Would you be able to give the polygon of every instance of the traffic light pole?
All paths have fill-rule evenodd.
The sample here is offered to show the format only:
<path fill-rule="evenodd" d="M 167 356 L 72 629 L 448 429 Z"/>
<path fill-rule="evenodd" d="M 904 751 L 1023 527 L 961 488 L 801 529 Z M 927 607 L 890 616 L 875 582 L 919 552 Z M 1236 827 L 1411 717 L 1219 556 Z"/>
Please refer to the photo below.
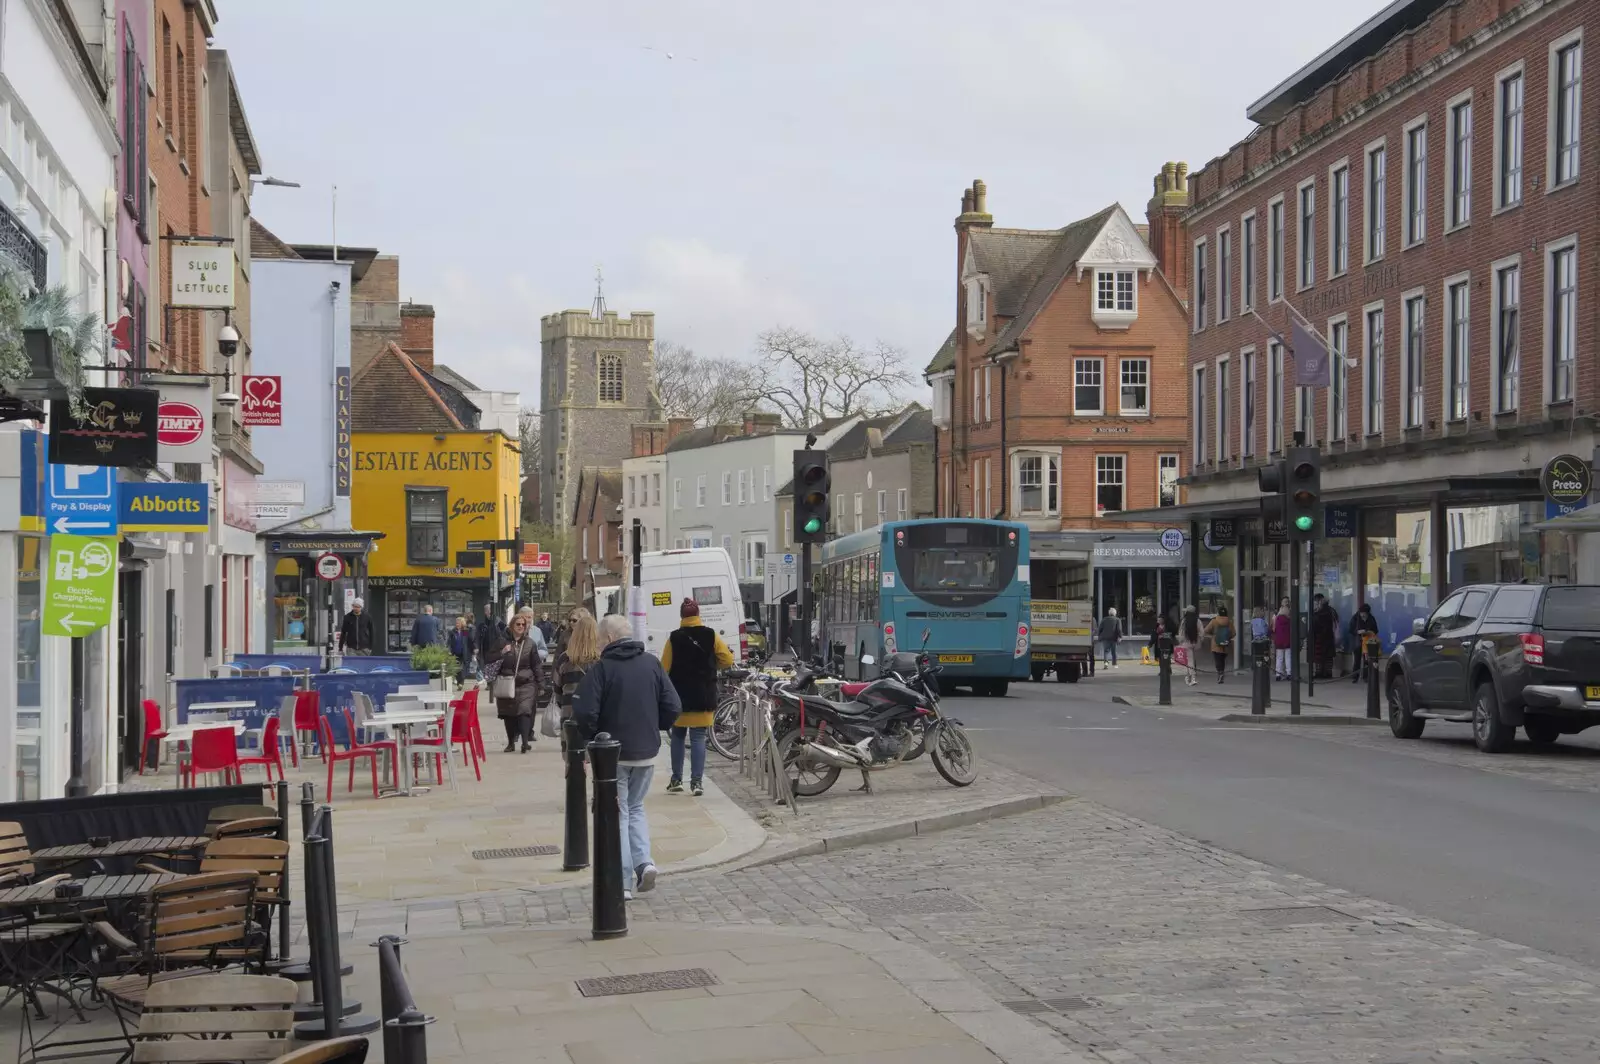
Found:
<path fill-rule="evenodd" d="M 1306 628 L 1300 602 L 1300 585 L 1301 561 L 1299 557 L 1301 540 L 1291 535 L 1289 547 L 1291 556 L 1289 568 L 1291 611 L 1290 700 L 1290 714 L 1298 717 L 1301 713 L 1300 675 L 1303 638 Z"/>
<path fill-rule="evenodd" d="M 800 607 L 800 637 L 796 644 L 800 649 L 800 661 L 809 662 L 813 657 L 812 623 L 814 611 L 813 578 L 811 547 L 809 543 L 799 543 L 799 582 L 798 587 Z"/>
<path fill-rule="evenodd" d="M 1307 597 L 1307 631 L 1310 632 L 1312 603 L 1315 594 L 1316 574 L 1315 548 L 1314 541 L 1308 539 L 1306 543 L 1306 555 L 1307 579 L 1306 583 Z M 1313 663 L 1307 674 L 1307 694 L 1313 696 L 1317 669 Z"/>

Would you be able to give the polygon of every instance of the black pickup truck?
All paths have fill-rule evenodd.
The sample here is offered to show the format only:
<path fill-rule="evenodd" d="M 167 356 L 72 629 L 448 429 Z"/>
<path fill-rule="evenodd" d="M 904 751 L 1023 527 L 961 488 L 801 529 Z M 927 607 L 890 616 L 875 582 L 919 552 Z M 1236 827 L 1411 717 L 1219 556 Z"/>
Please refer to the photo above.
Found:
<path fill-rule="evenodd" d="M 1547 744 L 1600 724 L 1600 585 L 1563 585 L 1494 584 L 1468 586 L 1453 592 L 1391 655 L 1385 672 L 1390 727 L 1397 738 L 1418 739 L 1428 719 L 1471 723 L 1476 747 L 1487 753 L 1508 751 L 1520 725 L 1534 744 Z"/>

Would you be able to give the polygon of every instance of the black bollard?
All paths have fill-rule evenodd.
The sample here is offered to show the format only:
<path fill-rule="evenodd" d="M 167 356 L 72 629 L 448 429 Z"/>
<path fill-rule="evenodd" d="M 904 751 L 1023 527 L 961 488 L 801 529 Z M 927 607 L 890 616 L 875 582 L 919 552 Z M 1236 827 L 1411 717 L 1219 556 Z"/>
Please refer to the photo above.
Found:
<path fill-rule="evenodd" d="M 286 965 L 290 956 L 291 913 L 290 870 L 289 857 L 286 853 L 282 878 L 280 882 L 280 899 L 277 907 L 279 927 L 278 962 Z M 287 844 L 290 840 L 290 830 L 288 826 L 289 796 L 287 781 L 280 779 L 276 785 L 276 801 L 279 819 L 278 840 Z"/>
<path fill-rule="evenodd" d="M 1366 718 L 1371 719 L 1380 719 L 1380 687 L 1379 664 L 1381 647 L 1377 636 L 1370 636 L 1366 644 L 1367 689 Z"/>
<path fill-rule="evenodd" d="M 1252 715 L 1264 715 L 1270 702 L 1271 642 L 1265 639 L 1255 639 L 1251 643 L 1252 665 L 1252 700 L 1251 711 Z"/>
<path fill-rule="evenodd" d="M 1158 703 L 1163 706 L 1170 706 L 1172 702 L 1172 664 L 1173 642 L 1171 635 L 1163 633 L 1158 640 Z"/>
<path fill-rule="evenodd" d="M 581 870 L 589 866 L 589 847 L 588 826 L 585 814 L 587 803 L 587 783 L 585 773 L 585 748 L 581 742 L 576 721 L 569 717 L 561 722 L 566 762 L 566 786 L 564 819 L 563 871 Z"/>
<path fill-rule="evenodd" d="M 621 851 L 620 814 L 617 776 L 620 744 L 607 733 L 600 733 L 588 747 L 595 785 L 593 846 L 592 935 L 596 940 L 619 937 L 627 933 L 626 911 L 623 895 L 623 856 Z"/>
<path fill-rule="evenodd" d="M 311 965 L 319 992 L 317 1001 L 296 1007 L 295 1014 L 295 1036 L 303 1040 L 323 1040 L 350 1034 L 365 1034 L 378 1028 L 380 1021 L 360 1013 L 360 1002 L 344 1002 L 342 978 L 344 970 L 340 955 L 336 889 L 332 866 L 331 809 L 324 807 L 314 821 L 314 829 L 323 833 L 307 836 L 304 846 L 307 870 L 306 922 L 311 944 Z"/>

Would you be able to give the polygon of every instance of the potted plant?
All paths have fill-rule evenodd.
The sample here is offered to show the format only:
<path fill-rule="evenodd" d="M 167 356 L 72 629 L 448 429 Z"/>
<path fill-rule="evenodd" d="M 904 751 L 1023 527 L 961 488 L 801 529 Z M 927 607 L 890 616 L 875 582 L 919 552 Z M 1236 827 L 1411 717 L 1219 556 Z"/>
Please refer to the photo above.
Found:
<path fill-rule="evenodd" d="M 66 398 L 76 413 L 81 410 L 85 358 L 102 347 L 103 330 L 97 312 L 83 311 L 63 286 L 38 290 L 31 274 L 11 255 L 0 253 L 0 387 L 13 396 L 36 400 Z"/>
<path fill-rule="evenodd" d="M 416 671 L 424 671 L 446 683 L 453 681 L 459 674 L 460 662 L 447 648 L 438 644 L 414 648 L 411 652 L 411 668 Z"/>

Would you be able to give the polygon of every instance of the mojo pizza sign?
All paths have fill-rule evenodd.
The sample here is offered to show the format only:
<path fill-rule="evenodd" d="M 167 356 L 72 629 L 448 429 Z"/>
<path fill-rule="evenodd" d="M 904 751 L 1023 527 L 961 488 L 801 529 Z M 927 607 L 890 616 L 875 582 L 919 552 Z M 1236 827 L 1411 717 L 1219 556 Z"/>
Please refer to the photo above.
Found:
<path fill-rule="evenodd" d="M 278 427 L 282 425 L 282 396 L 281 377 L 276 375 L 247 375 L 242 378 L 241 423 L 251 427 Z"/>

